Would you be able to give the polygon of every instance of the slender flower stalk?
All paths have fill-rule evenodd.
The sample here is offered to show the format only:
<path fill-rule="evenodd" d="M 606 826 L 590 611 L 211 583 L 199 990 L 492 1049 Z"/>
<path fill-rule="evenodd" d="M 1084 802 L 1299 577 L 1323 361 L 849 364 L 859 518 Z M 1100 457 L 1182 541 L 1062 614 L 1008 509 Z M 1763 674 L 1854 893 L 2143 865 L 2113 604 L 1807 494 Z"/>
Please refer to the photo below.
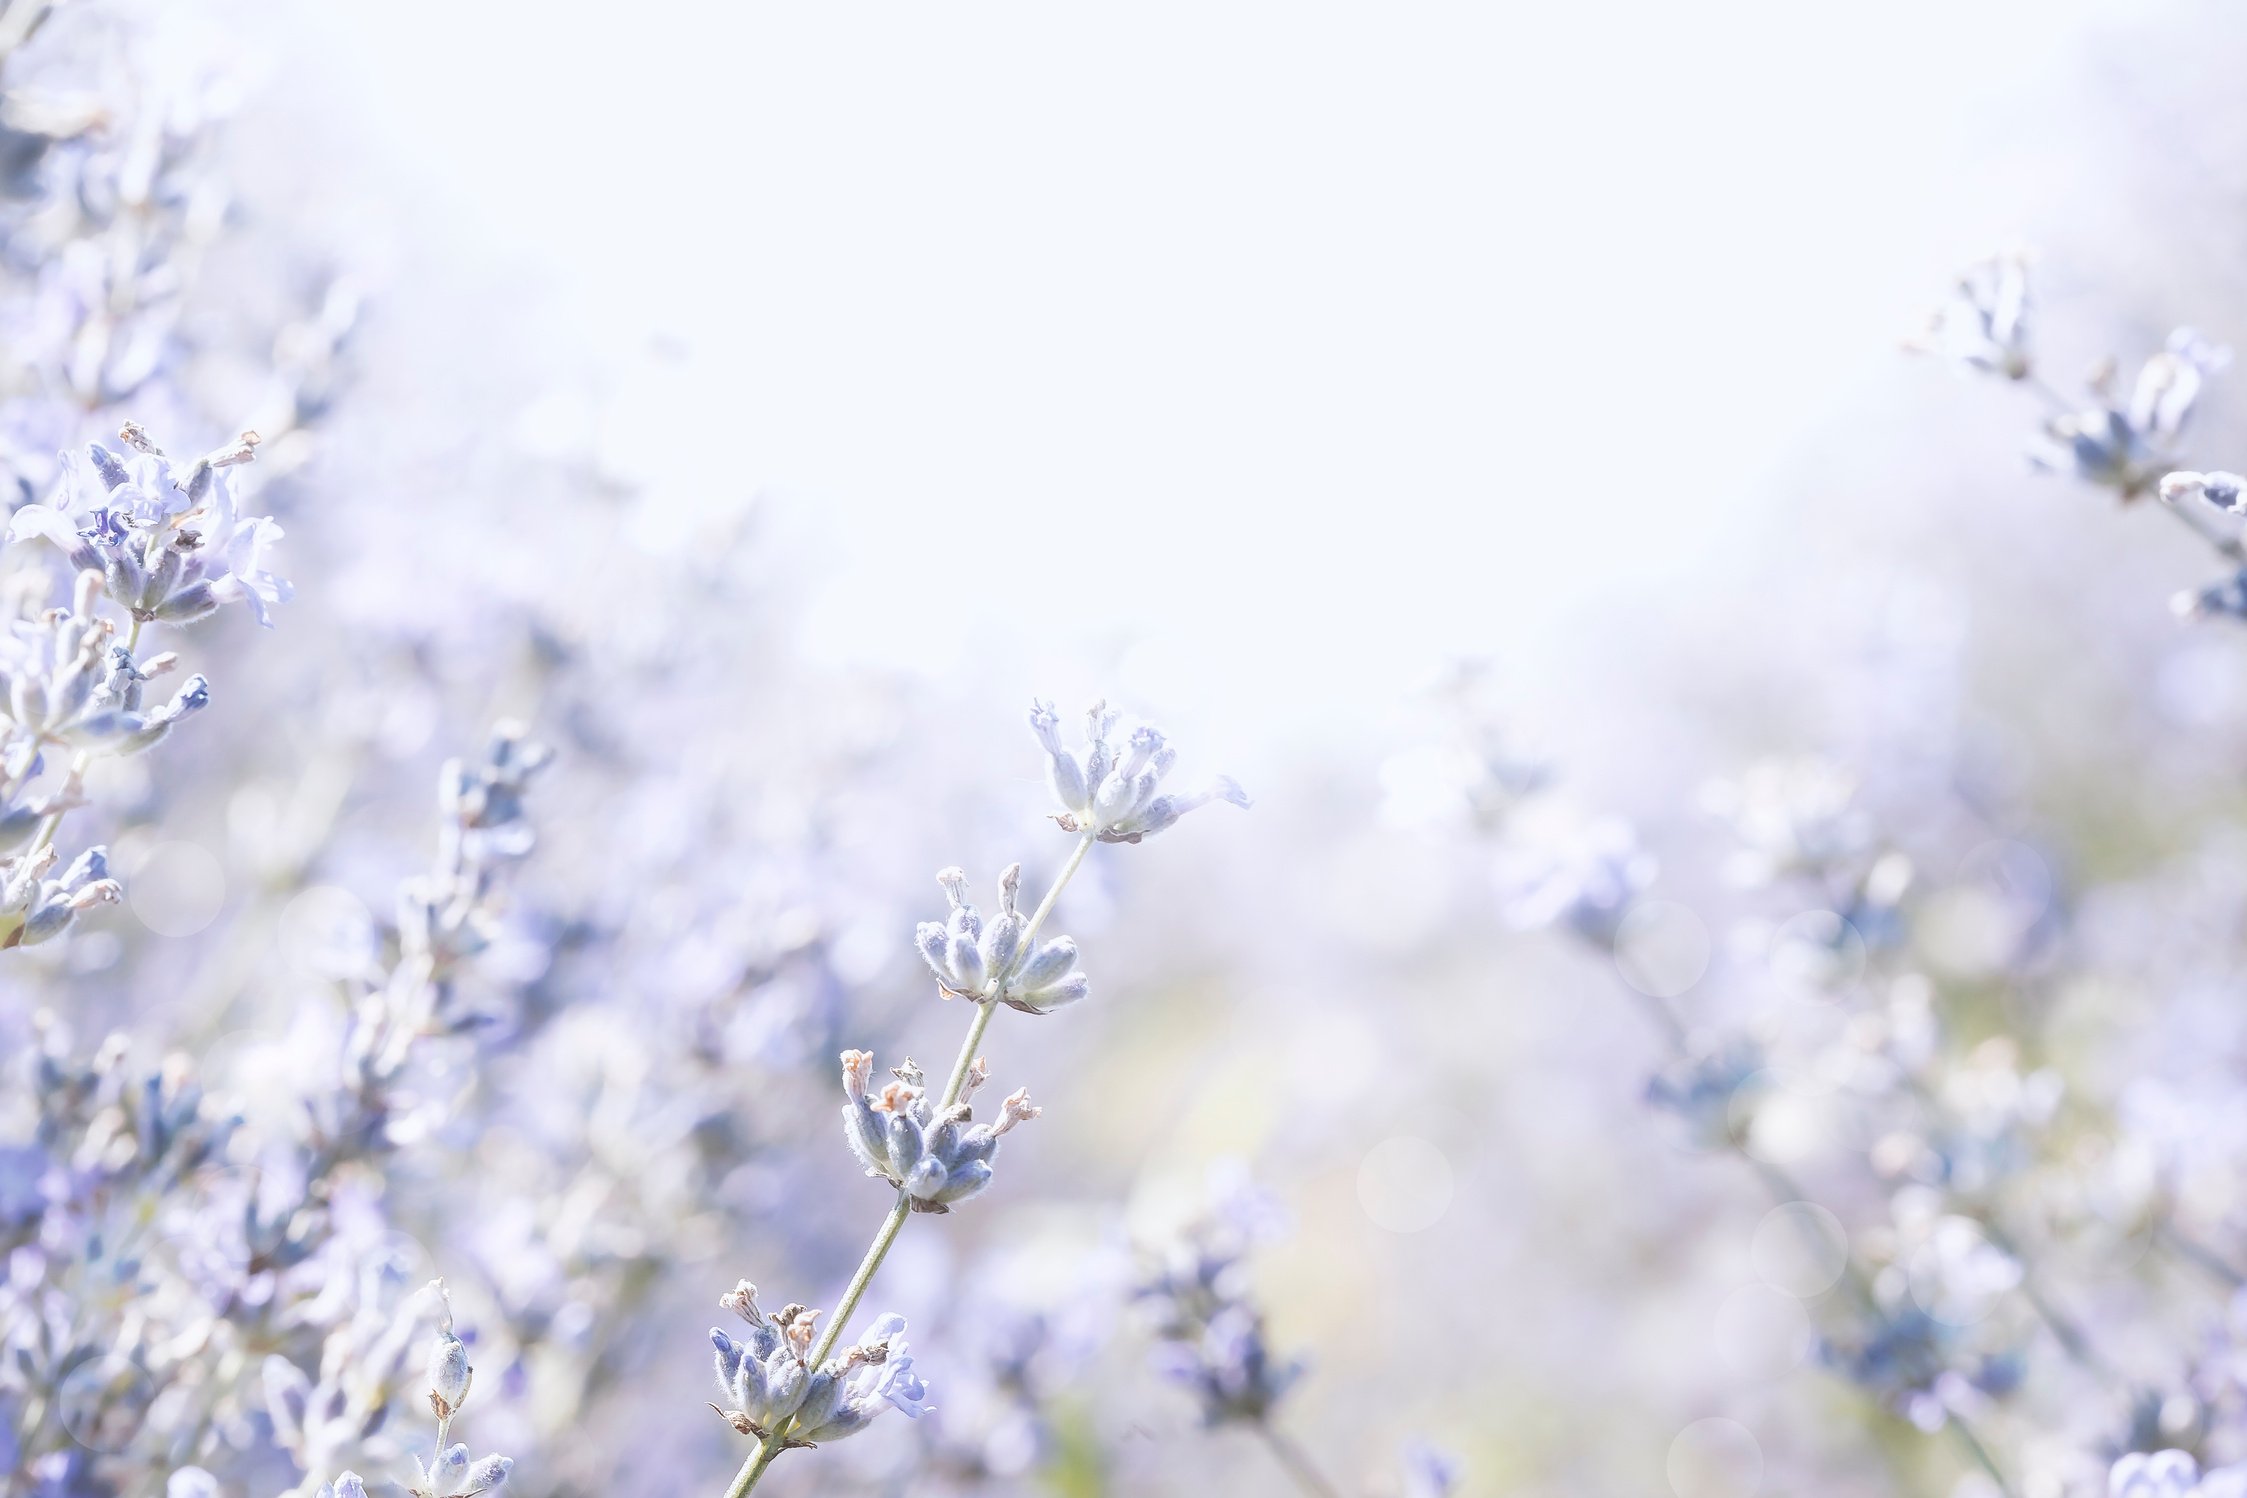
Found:
<path fill-rule="evenodd" d="M 1257 1433 L 1296 1486 L 1311 1498 L 1340 1498 L 1340 1489 L 1322 1474 L 1316 1465 L 1292 1438 L 1268 1421 L 1256 1423 Z"/>
<path fill-rule="evenodd" d="M 815 1368 L 826 1361 L 897 1240 L 912 1209 L 912 1196 L 901 1186 L 896 1201 L 882 1221 L 825 1330 L 812 1349 L 806 1361 Z M 973 1067 L 983 1038 L 998 1007 L 996 1002 L 976 1004 L 965 1037 L 937 1108 L 940 1113 L 956 1105 Z M 1031 916 L 1019 947 L 1025 958 L 1035 938 L 1097 838 L 1090 832 L 1082 834 Z M 790 1444 L 794 1418 L 769 1432 L 726 1489 L 726 1498 L 740 1498 L 752 1490 L 764 1472 Z M 999 976 L 993 988 L 1001 992 L 1009 974 Z"/>
<path fill-rule="evenodd" d="M 1159 793 L 1176 754 L 1158 730 L 1140 726 L 1119 745 L 1110 742 L 1117 718 L 1099 703 L 1088 714 L 1088 746 L 1081 754 L 1061 747 L 1054 710 L 1042 702 L 1034 705 L 1029 722 L 1049 759 L 1049 779 L 1060 807 L 1052 820 L 1076 838 L 1070 852 L 1027 919 L 1015 908 L 1020 866 L 1009 867 L 1000 880 L 1001 913 L 987 924 L 967 898 L 967 877 L 955 868 L 939 874 L 951 908 L 946 921 L 923 923 L 915 938 L 945 997 L 967 998 L 974 1012 L 942 1089 L 931 1103 L 918 1068 L 907 1061 L 877 1095 L 870 1090 L 874 1057 L 856 1050 L 842 1053 L 847 1141 L 869 1174 L 889 1180 L 897 1193 L 824 1332 L 812 1340 L 807 1329 L 818 1314 L 793 1305 L 768 1318 L 757 1310 L 747 1282 L 725 1301 L 751 1322 L 755 1335 L 746 1347 L 715 1329 L 720 1379 L 738 1405 L 718 1412 L 760 1442 L 726 1489 L 726 1498 L 744 1498 L 785 1449 L 814 1444 L 844 1385 L 865 1363 L 879 1364 L 889 1356 L 886 1341 L 835 1358 L 840 1340 L 911 1214 L 947 1212 L 989 1187 L 997 1143 L 1010 1130 L 1039 1113 L 1022 1090 L 1007 1096 L 994 1124 L 972 1125 L 971 1097 L 990 1075 L 980 1049 L 1000 1005 L 1040 1012 L 1083 998 L 1088 984 L 1075 969 L 1076 945 L 1064 938 L 1038 946 L 1039 935 L 1096 842 L 1137 843 L 1169 828 L 1187 812 L 1214 799 L 1246 807 L 1240 787 L 1222 777 L 1207 790 L 1186 795 Z M 838 1429 L 843 1435 L 862 1427 L 880 1396 L 917 1414 L 923 1391 L 915 1379 L 902 1397 L 888 1382 L 864 1382 L 858 1392 L 866 1415 Z"/>

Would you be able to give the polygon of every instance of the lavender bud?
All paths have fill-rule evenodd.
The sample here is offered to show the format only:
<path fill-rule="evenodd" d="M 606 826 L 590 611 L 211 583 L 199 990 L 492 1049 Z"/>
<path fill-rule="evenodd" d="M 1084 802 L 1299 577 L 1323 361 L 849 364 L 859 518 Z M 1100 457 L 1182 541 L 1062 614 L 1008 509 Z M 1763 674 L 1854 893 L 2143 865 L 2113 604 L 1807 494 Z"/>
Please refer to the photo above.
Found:
<path fill-rule="evenodd" d="M 1057 802 L 1066 810 L 1082 812 L 1088 803 L 1088 788 L 1084 768 L 1072 753 L 1063 748 L 1059 739 L 1059 717 L 1050 703 L 1040 700 L 1033 703 L 1030 720 L 1033 731 L 1048 757 L 1049 785 Z"/>
<path fill-rule="evenodd" d="M 495 1491 L 505 1485 L 513 1465 L 512 1459 L 497 1455 L 487 1455 L 476 1462 L 469 1470 L 461 1490 L 463 1497 Z"/>

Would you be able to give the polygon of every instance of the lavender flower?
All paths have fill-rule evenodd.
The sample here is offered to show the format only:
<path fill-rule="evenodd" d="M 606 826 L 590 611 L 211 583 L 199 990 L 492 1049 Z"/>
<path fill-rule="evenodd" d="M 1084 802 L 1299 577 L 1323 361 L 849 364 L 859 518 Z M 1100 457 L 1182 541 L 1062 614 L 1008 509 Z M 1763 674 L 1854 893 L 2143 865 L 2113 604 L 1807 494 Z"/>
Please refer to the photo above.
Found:
<path fill-rule="evenodd" d="M 1463 1476 L 1461 1464 L 1454 1457 L 1425 1442 L 1415 1441 L 1407 1445 L 1404 1457 L 1404 1498 L 1448 1498 L 1457 1488 Z"/>
<path fill-rule="evenodd" d="M 789 1445 L 807 1446 L 856 1434 L 888 1407 L 916 1419 L 930 1411 L 927 1385 L 914 1373 L 902 1316 L 882 1315 L 853 1346 L 813 1367 L 810 1355 L 818 1312 L 792 1303 L 769 1315 L 756 1305 L 756 1287 L 744 1280 L 720 1301 L 750 1325 L 749 1336 L 739 1341 L 718 1327 L 711 1330 L 718 1382 L 730 1404 L 718 1411 L 738 1432 L 766 1439 L 791 1420 Z"/>
<path fill-rule="evenodd" d="M 11 539 L 42 537 L 61 549 L 74 567 L 102 574 L 112 594 L 140 621 L 181 624 L 204 618 L 229 602 L 243 602 L 263 626 L 271 627 L 270 606 L 292 597 L 293 587 L 270 570 L 269 554 L 283 532 L 270 517 L 241 517 L 232 490 L 231 469 L 253 460 L 260 439 L 252 432 L 178 470 L 138 426 L 127 422 L 120 435 L 136 456 L 128 459 L 96 444 L 63 458 L 63 486 L 54 503 L 25 505 L 10 520 Z"/>
<path fill-rule="evenodd" d="M 2182 1450 L 2169 1449 L 2151 1453 L 2131 1452 L 2116 1460 L 2108 1473 L 2108 1498 L 2243 1498 L 2247 1493 L 2247 1463 L 2202 1472 L 2193 1456 Z"/>
<path fill-rule="evenodd" d="M 2200 588 L 2180 592 L 2172 598 L 2172 609 L 2182 619 L 2221 617 L 2247 620 L 2247 567 Z"/>
<path fill-rule="evenodd" d="M 1967 369 L 2012 380 L 2028 379 L 2033 368 L 2030 340 L 2030 259 L 2025 253 L 2011 252 L 1993 256 L 1967 269 L 1955 285 L 1952 297 L 1930 315 L 1925 333 L 1907 343 L 1907 348 L 1955 361 Z"/>
<path fill-rule="evenodd" d="M 957 1102 L 940 1111 L 925 1089 L 923 1073 L 909 1060 L 892 1071 L 894 1079 L 874 1095 L 869 1092 L 874 1056 L 862 1050 L 842 1053 L 846 1140 L 869 1176 L 884 1178 L 907 1194 L 916 1212 L 942 1212 L 985 1191 L 993 1179 L 992 1163 L 1000 1140 L 1018 1124 L 1041 1115 L 1022 1089 L 1003 1099 L 996 1122 L 975 1125 L 970 1100 L 988 1077 L 981 1057 L 969 1068 Z"/>
<path fill-rule="evenodd" d="M 2125 400 L 2115 392 L 2111 372 L 2101 374 L 2090 387 L 2097 403 L 2086 409 L 2054 415 L 2045 422 L 2042 442 L 2032 449 L 2032 459 L 2042 468 L 2068 471 L 2132 500 L 2152 490 L 2173 465 L 2174 456 L 2208 377 L 2229 365 L 2230 352 L 2187 328 L 2172 332 L 2163 351 L 2147 359 Z"/>
<path fill-rule="evenodd" d="M 1211 1209 L 1153 1252 L 1133 1295 L 1148 1311 L 1158 1343 L 1154 1365 L 1160 1374 L 1190 1392 L 1205 1425 L 1237 1422 L 1264 1423 L 1307 1369 L 1302 1359 L 1279 1354 L 1270 1346 L 1263 1312 L 1248 1290 L 1244 1261 L 1252 1242 L 1271 1233 L 1271 1207 L 1256 1189 L 1239 1180 L 1217 1187 Z"/>
<path fill-rule="evenodd" d="M 1216 799 L 1246 809 L 1252 803 L 1236 782 L 1222 775 L 1202 789 L 1188 794 L 1157 794 L 1177 755 L 1159 730 L 1144 726 L 1134 729 L 1120 746 L 1110 743 L 1119 718 L 1101 701 L 1087 713 L 1087 746 L 1081 753 L 1068 750 L 1060 742 L 1059 717 L 1049 702 L 1034 702 L 1029 722 L 1048 758 L 1048 783 L 1062 810 L 1052 818 L 1065 832 L 1084 833 L 1104 842 L 1136 843 L 1173 825 L 1182 815 Z"/>
<path fill-rule="evenodd" d="M 440 1303 L 439 1331 L 427 1357 L 427 1401 L 437 1420 L 437 1452 L 426 1465 L 416 1456 L 417 1480 L 409 1486 L 414 1498 L 469 1498 L 504 1487 L 513 1468 L 512 1459 L 494 1454 L 472 1459 L 466 1444 L 447 1444 L 451 1426 L 468 1397 L 474 1375 L 463 1342 L 455 1335 L 450 1295 L 441 1279 L 427 1287 Z"/>
<path fill-rule="evenodd" d="M 1067 937 L 1050 939 L 1031 952 L 1023 944 L 1028 922 L 1017 907 L 1021 865 L 1009 865 L 1000 878 L 1000 914 L 986 925 L 968 898 L 965 873 L 952 867 L 937 874 L 952 907 L 945 922 L 921 922 L 916 929 L 916 947 L 938 979 L 940 995 L 984 1002 L 999 1001 L 1024 1012 L 1047 1013 L 1082 999 L 1089 991 L 1088 979 L 1076 967 L 1077 945 Z"/>
<path fill-rule="evenodd" d="M 69 928 L 77 916 L 100 905 L 116 903 L 122 896 L 122 885 L 109 876 L 104 847 L 87 848 L 55 878 L 44 877 L 57 858 L 51 845 L 42 845 L 32 852 L 0 864 L 0 916 L 12 917 L 17 923 L 10 945 L 36 946 L 56 938 Z"/>
<path fill-rule="evenodd" d="M 1552 925 L 1565 926 L 1596 946 L 1610 945 L 1631 902 L 1652 883 L 1658 866 L 1628 823 L 1616 818 L 1600 818 L 1586 822 L 1564 819 L 1529 828 L 1516 823 L 1515 834 L 1500 852 L 1500 874 L 1506 917 L 1516 926 L 1531 929 Z"/>

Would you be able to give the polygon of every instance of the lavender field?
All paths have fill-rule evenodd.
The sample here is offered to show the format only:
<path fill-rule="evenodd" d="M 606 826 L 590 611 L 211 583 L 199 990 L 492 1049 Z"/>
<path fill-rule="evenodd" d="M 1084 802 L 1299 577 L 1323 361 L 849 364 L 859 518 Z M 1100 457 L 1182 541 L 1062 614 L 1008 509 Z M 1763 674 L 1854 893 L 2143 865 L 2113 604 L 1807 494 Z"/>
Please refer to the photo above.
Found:
<path fill-rule="evenodd" d="M 2189 0 L 1584 7 L 604 7 L 483 0 L 0 0 L 0 1494 L 8 1498 L 1298 1494 L 1316 1498 L 2247 1498 L 2247 477 L 2246 16 Z"/>

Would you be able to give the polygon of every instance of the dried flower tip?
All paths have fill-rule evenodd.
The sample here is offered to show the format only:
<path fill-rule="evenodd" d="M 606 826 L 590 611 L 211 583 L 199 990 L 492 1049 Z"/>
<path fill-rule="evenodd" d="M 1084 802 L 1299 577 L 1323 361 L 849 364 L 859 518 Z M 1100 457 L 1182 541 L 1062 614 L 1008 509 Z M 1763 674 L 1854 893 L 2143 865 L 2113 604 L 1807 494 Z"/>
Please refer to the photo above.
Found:
<path fill-rule="evenodd" d="M 1042 1115 L 1042 1109 L 1030 1103 L 1027 1088 L 1017 1090 L 1002 1101 L 999 1121 L 992 1128 L 993 1138 L 1001 1137 L 1019 1124 Z"/>
<path fill-rule="evenodd" d="M 236 466 L 254 461 L 255 451 L 261 440 L 255 431 L 245 431 L 239 435 L 235 442 L 208 454 L 202 461 L 210 467 Z"/>
<path fill-rule="evenodd" d="M 858 1050 L 845 1050 L 840 1055 L 845 1095 L 855 1102 L 865 1100 L 875 1061 L 872 1052 Z"/>

